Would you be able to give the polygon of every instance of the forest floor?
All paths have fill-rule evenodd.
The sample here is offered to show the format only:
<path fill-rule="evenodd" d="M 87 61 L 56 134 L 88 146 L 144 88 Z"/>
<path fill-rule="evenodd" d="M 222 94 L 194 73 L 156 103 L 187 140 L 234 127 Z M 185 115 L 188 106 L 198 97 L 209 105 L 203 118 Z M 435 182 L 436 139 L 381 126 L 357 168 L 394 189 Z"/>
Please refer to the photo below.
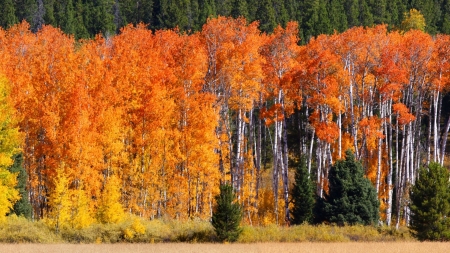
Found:
<path fill-rule="evenodd" d="M 414 253 L 430 252 L 437 253 L 444 253 L 450 252 L 450 243 L 432 242 L 353 242 L 331 243 L 315 243 L 306 242 L 302 243 L 276 243 L 230 244 L 174 243 L 140 244 L 0 244 L 0 252 L 7 253 L 35 253 L 52 253 L 56 252 L 73 253 L 77 252 L 90 253 L 107 253 L 114 252 L 129 253 L 160 252 L 187 253 L 208 252 L 213 253 L 236 252 L 262 253 L 269 252 L 280 252 L 287 253 L 291 252 L 328 253 L 344 252 L 349 253 L 357 252 L 372 253 L 401 253 L 405 252 Z"/>

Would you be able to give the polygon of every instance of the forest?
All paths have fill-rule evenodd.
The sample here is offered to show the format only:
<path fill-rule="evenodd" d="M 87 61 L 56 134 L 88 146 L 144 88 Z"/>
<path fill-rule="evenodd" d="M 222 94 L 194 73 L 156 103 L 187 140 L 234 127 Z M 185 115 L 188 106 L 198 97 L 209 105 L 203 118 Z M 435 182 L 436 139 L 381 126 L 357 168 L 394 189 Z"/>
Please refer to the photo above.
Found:
<path fill-rule="evenodd" d="M 243 17 L 250 22 L 256 21 L 260 22 L 259 30 L 270 33 L 280 24 L 284 27 L 290 21 L 297 21 L 300 25 L 300 33 L 301 43 L 306 44 L 310 38 L 322 34 L 332 34 L 336 31 L 341 32 L 356 26 L 369 26 L 387 24 L 389 30 L 399 27 L 404 17 L 404 13 L 411 9 L 417 9 L 422 13 L 427 21 L 426 32 L 431 34 L 450 33 L 450 2 L 446 0 L 260 0 L 111 0 L 97 0 L 93 1 L 79 0 L 0 0 L 0 25 L 5 29 L 24 20 L 28 22 L 32 31 L 36 31 L 44 25 L 51 25 L 59 28 L 67 34 L 74 35 L 76 39 L 83 38 L 91 38 L 100 33 L 110 36 L 119 33 L 121 28 L 131 23 L 136 25 L 142 22 L 151 30 L 170 29 L 177 27 L 183 31 L 200 31 L 208 18 L 220 16 Z"/>
<path fill-rule="evenodd" d="M 249 23 L 243 18 L 219 17 L 208 20 L 199 32 L 186 33 L 177 29 L 151 30 L 143 24 L 125 26 L 116 36 L 97 35 L 94 39 L 79 40 L 47 24 L 34 33 L 27 21 L 0 31 L 0 108 L 1 112 L 0 151 L 0 216 L 4 217 L 15 202 L 30 201 L 32 220 L 47 219 L 56 226 L 87 227 L 95 222 L 114 223 L 123 219 L 127 213 L 149 219 L 208 220 L 212 214 L 220 183 L 230 183 L 235 190 L 246 224 L 256 225 L 289 223 L 292 205 L 291 192 L 295 169 L 303 156 L 317 196 L 321 197 L 328 192 L 328 174 L 331 166 L 350 150 L 363 166 L 365 177 L 371 181 L 380 202 L 380 221 L 390 226 L 408 225 L 410 219 L 409 190 L 416 180 L 420 167 L 433 162 L 444 165 L 450 116 L 444 108 L 448 106 L 450 39 L 448 35 L 432 36 L 420 30 L 390 31 L 387 25 L 351 28 L 344 32 L 317 36 L 304 45 L 299 44 L 299 24 L 288 22 L 285 28 L 278 26 L 269 34 L 260 31 L 258 22 Z M 11 170 L 22 159 L 22 169 L 17 180 Z"/>

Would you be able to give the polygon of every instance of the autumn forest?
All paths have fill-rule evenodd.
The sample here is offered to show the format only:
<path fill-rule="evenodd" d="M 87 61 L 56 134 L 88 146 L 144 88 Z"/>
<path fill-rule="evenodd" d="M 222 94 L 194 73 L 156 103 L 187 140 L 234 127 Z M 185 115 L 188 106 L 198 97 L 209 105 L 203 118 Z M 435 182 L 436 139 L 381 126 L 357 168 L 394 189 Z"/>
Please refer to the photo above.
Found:
<path fill-rule="evenodd" d="M 340 34 L 320 35 L 300 47 L 298 25 L 292 22 L 270 34 L 261 33 L 257 22 L 248 24 L 245 19 L 218 17 L 208 21 L 199 32 L 189 34 L 175 30 L 149 30 L 142 25 L 124 27 L 118 35 L 78 41 L 49 25 L 34 33 L 25 22 L 0 31 L 0 123 L 0 166 L 0 205 L 7 207 L 1 214 L 5 215 L 20 195 L 13 189 L 17 180 L 5 169 L 13 163 L 12 155 L 21 153 L 28 178 L 26 182 L 27 194 L 32 206 L 32 218 L 53 220 L 58 223 L 83 228 L 95 222 L 118 222 L 127 212 L 148 219 L 162 218 L 184 220 L 195 218 L 207 220 L 211 217 L 220 183 L 229 182 L 235 190 L 247 224 L 285 224 L 290 218 L 293 171 L 303 156 L 315 184 L 316 194 L 321 197 L 328 189 L 328 170 L 336 160 L 343 159 L 347 150 L 351 150 L 362 164 L 378 195 L 381 221 L 391 226 L 407 224 L 409 220 L 409 188 L 414 182 L 420 167 L 431 162 L 444 163 L 450 116 L 446 110 L 450 71 L 450 36 L 444 35 L 432 36 L 421 31 L 389 31 L 384 24 L 370 28 L 354 27 Z"/>

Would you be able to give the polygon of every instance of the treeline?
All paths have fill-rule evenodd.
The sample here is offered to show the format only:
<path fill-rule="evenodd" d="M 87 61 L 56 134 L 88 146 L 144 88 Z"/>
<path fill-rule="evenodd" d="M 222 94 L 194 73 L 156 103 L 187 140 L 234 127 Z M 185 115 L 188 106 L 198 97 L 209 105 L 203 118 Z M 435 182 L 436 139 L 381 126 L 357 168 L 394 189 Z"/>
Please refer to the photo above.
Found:
<path fill-rule="evenodd" d="M 314 187 L 317 197 L 328 197 L 330 168 L 350 150 L 363 165 L 365 176 L 371 181 L 380 202 L 380 219 L 389 225 L 409 223 L 409 189 L 415 182 L 419 167 L 434 161 L 444 165 L 450 118 L 446 110 L 449 79 L 450 37 L 445 35 L 432 36 L 421 31 L 389 32 L 385 25 L 368 28 L 356 27 L 340 34 L 322 35 L 303 46 L 298 46 L 298 25 L 292 22 L 268 35 L 259 31 L 257 23 L 247 24 L 245 19 L 219 17 L 208 22 L 201 31 L 190 35 L 173 30 L 150 31 L 144 26 L 128 26 L 118 35 L 79 42 L 55 28 L 46 25 L 34 34 L 25 22 L 0 32 L 0 72 L 6 77 L 2 79 L 2 132 L 2 145 L 9 144 L 8 149 L 2 147 L 2 174 L 12 162 L 10 158 L 21 149 L 28 178 L 26 184 L 35 219 L 50 219 L 55 225 L 86 226 L 97 220 L 103 222 L 120 222 L 125 212 L 148 218 L 187 219 L 197 217 L 204 219 L 211 217 L 220 183 L 231 183 L 244 212 L 244 221 L 250 224 L 283 223 L 290 221 L 292 177 L 301 157 L 306 157 L 306 170 L 315 183 Z M 2 186 L 9 190 L 15 182 L 12 177 L 2 176 Z M 18 199 L 18 192 L 9 194 L 0 194 L 12 203 Z"/>
<path fill-rule="evenodd" d="M 31 24 L 31 31 L 37 31 L 43 24 L 61 28 L 66 34 L 71 34 L 78 38 L 93 38 L 96 34 L 113 35 L 118 33 L 122 27 L 130 24 L 146 23 L 149 29 L 155 30 L 178 27 L 181 31 L 199 31 L 206 22 L 207 18 L 220 16 L 243 17 L 250 21 L 260 21 L 260 31 L 272 32 L 279 23 L 284 28 L 289 21 L 297 21 L 300 25 L 300 36 L 305 43 L 312 37 L 322 34 L 331 34 L 335 31 L 342 32 L 352 27 L 359 26 L 373 26 L 379 24 L 388 24 L 390 29 L 399 27 L 409 9 L 417 9 L 422 13 L 427 22 L 426 31 L 431 34 L 444 33 L 450 33 L 450 3 L 445 0 L 430 1 L 426 0 L 279 0 L 158 0 L 98 0 L 94 1 L 78 0 L 0 0 L 0 26 L 7 28 L 24 20 Z"/>

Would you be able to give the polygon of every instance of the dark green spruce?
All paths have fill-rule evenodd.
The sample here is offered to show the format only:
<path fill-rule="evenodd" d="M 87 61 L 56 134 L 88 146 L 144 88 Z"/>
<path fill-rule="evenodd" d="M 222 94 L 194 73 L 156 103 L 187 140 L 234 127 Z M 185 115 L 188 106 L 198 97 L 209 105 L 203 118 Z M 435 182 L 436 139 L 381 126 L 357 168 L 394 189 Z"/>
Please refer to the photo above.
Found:
<path fill-rule="evenodd" d="M 313 210 L 315 202 L 315 196 L 313 183 L 308 172 L 304 158 L 301 158 L 300 164 L 297 168 L 295 172 L 295 180 L 292 192 L 292 200 L 293 204 L 292 215 L 293 215 L 292 224 L 296 225 L 304 223 L 312 223 L 313 219 Z"/>
<path fill-rule="evenodd" d="M 219 240 L 223 242 L 225 241 L 229 242 L 233 242 L 237 240 L 242 230 L 240 227 L 242 216 L 242 211 L 239 204 L 235 201 L 236 197 L 233 189 L 231 185 L 227 184 L 222 184 L 220 187 L 220 194 L 215 197 L 216 203 L 217 204 L 216 209 L 213 213 L 212 218 L 212 224 Z"/>
<path fill-rule="evenodd" d="M 413 236 L 422 241 L 430 240 L 437 241 L 446 241 L 450 240 L 450 176 L 447 169 L 437 163 L 432 163 L 427 167 L 419 169 L 418 177 L 410 192 L 410 197 L 411 221 L 410 228 L 412 231 Z"/>
<path fill-rule="evenodd" d="M 352 151 L 347 151 L 345 160 L 337 160 L 330 170 L 328 175 L 329 185 L 329 192 L 317 204 L 321 207 L 316 211 L 320 212 L 318 216 L 325 222 L 336 224 L 341 226 L 346 224 L 351 225 L 359 224 L 366 225 L 377 224 L 379 217 L 379 203 L 375 189 L 367 178 L 365 178 L 363 168 L 360 162 L 356 161 Z"/>
<path fill-rule="evenodd" d="M 19 216 L 23 216 L 27 218 L 31 218 L 32 211 L 32 207 L 30 203 L 28 198 L 27 183 L 28 177 L 26 171 L 23 167 L 23 156 L 20 152 L 19 154 L 13 156 L 14 163 L 8 168 L 11 173 L 17 173 L 17 184 L 16 188 L 19 192 L 21 199 L 16 202 L 13 207 L 13 213 Z"/>

